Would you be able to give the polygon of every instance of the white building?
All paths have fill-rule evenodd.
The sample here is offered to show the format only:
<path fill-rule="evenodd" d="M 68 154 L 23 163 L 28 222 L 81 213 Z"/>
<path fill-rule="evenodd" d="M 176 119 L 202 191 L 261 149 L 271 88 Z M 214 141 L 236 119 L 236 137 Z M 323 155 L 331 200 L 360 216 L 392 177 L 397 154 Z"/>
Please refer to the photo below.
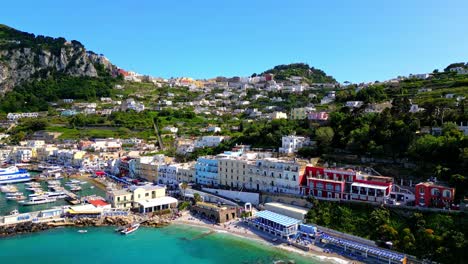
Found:
<path fill-rule="evenodd" d="M 17 120 L 23 118 L 36 118 L 40 115 L 36 112 L 31 112 L 29 113 L 8 113 L 7 118 L 11 121 Z"/>
<path fill-rule="evenodd" d="M 411 113 L 415 113 L 419 112 L 424 111 L 424 109 L 419 107 L 417 104 L 412 104 L 409 111 Z"/>
<path fill-rule="evenodd" d="M 273 120 L 278 119 L 287 119 L 287 114 L 282 112 L 276 111 L 270 114 L 270 118 Z"/>
<path fill-rule="evenodd" d="M 211 147 L 215 147 L 219 145 L 225 138 L 224 136 L 203 136 L 203 137 L 195 142 L 195 148 Z"/>
<path fill-rule="evenodd" d="M 362 106 L 363 105 L 363 101 L 347 101 L 345 105 L 346 107 L 353 108 L 358 108 Z"/>
<path fill-rule="evenodd" d="M 207 132 L 217 133 L 221 132 L 221 128 L 216 126 L 211 126 L 207 128 Z"/>
<path fill-rule="evenodd" d="M 140 112 L 145 110 L 145 108 L 144 104 L 136 101 L 132 98 L 129 98 L 122 103 L 121 107 L 122 111 L 131 110 L 133 110 L 137 112 Z"/>
<path fill-rule="evenodd" d="M 297 152 L 298 150 L 308 143 L 309 143 L 309 139 L 305 137 L 299 136 L 295 136 L 291 135 L 289 136 L 283 136 L 282 139 L 282 146 L 283 147 L 279 148 L 279 152 L 282 153 L 289 154 Z"/>
<path fill-rule="evenodd" d="M 163 131 L 167 131 L 172 133 L 176 133 L 178 132 L 178 128 L 177 128 L 173 126 L 167 126 L 163 128 Z"/>
<path fill-rule="evenodd" d="M 158 182 L 161 184 L 173 185 L 178 183 L 177 176 L 178 168 L 176 165 L 172 165 L 166 164 L 167 165 L 163 165 L 159 166 L 158 171 Z"/>

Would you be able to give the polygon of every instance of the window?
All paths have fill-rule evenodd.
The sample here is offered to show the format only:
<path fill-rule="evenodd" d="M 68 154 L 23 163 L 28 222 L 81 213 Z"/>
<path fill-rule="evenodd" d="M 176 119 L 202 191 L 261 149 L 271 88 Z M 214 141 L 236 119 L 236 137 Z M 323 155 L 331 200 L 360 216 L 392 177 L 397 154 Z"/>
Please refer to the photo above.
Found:
<path fill-rule="evenodd" d="M 145 197 L 148 197 L 149 195 L 149 193 L 145 193 Z"/>
<path fill-rule="evenodd" d="M 341 190 L 341 186 L 340 185 L 336 185 L 335 187 L 335 191 L 338 192 L 342 191 Z"/>
<path fill-rule="evenodd" d="M 451 191 L 449 190 L 444 190 L 443 193 L 443 197 L 446 198 L 451 198 Z"/>
<path fill-rule="evenodd" d="M 425 205 L 425 201 L 423 197 L 422 196 L 419 200 L 419 204 L 421 205 Z"/>
<path fill-rule="evenodd" d="M 425 193 L 425 188 L 424 187 L 420 187 L 419 190 L 419 194 L 424 195 Z"/>
<path fill-rule="evenodd" d="M 432 196 L 439 196 L 440 194 L 440 192 L 438 188 L 432 188 L 431 191 Z"/>
<path fill-rule="evenodd" d="M 333 190 L 333 185 L 331 183 L 327 183 L 326 186 L 326 190 L 330 190 L 329 191 Z"/>
<path fill-rule="evenodd" d="M 120 197 L 117 197 L 117 201 L 120 202 Z"/>
<path fill-rule="evenodd" d="M 323 183 L 317 183 L 316 187 L 317 185 L 317 189 L 323 189 Z"/>

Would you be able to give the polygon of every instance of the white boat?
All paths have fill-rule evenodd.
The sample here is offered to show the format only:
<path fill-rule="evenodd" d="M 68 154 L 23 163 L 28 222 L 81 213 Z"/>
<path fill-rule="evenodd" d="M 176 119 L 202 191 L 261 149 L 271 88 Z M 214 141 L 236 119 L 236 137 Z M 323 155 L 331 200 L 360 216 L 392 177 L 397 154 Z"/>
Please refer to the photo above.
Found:
<path fill-rule="evenodd" d="M 68 195 L 64 192 L 47 192 L 46 195 L 50 198 L 59 199 L 68 197 L 66 196 Z"/>
<path fill-rule="evenodd" d="M 47 184 L 50 186 L 54 186 L 61 185 L 60 181 L 56 180 L 51 180 L 47 181 Z"/>
<path fill-rule="evenodd" d="M 41 184 L 37 182 L 29 182 L 24 184 L 26 185 L 24 186 L 31 187 L 41 187 Z"/>
<path fill-rule="evenodd" d="M 78 230 L 78 233 L 87 233 L 87 230 Z"/>
<path fill-rule="evenodd" d="M 17 192 L 18 190 L 16 186 L 12 185 L 3 185 L 5 186 L 1 186 L 0 189 L 1 192 L 6 193 Z"/>
<path fill-rule="evenodd" d="M 55 198 L 50 198 L 47 196 L 39 196 L 37 197 L 32 197 L 28 200 L 19 201 L 19 203 L 25 206 L 32 205 L 36 205 L 41 204 L 57 202 Z"/>
<path fill-rule="evenodd" d="M 27 197 L 23 195 L 18 195 L 14 196 L 8 196 L 4 199 L 8 200 L 21 201 L 26 199 Z"/>
<path fill-rule="evenodd" d="M 0 168 L 0 184 L 10 183 L 14 183 L 30 181 L 31 179 L 30 174 L 24 169 L 17 169 L 19 168 L 15 166 L 11 166 L 7 168 Z"/>
<path fill-rule="evenodd" d="M 26 187 L 25 190 L 32 191 L 36 191 L 40 189 L 42 190 L 39 185 L 39 187 L 34 187 L 30 186 L 32 187 Z"/>
<path fill-rule="evenodd" d="M 140 226 L 141 225 L 137 223 L 135 224 L 130 225 L 132 226 L 127 227 L 120 231 L 121 234 L 126 235 L 136 231 Z"/>
<path fill-rule="evenodd" d="M 38 166 L 39 171 L 40 170 L 54 170 L 61 169 L 61 167 L 56 165 L 40 164 Z"/>
<path fill-rule="evenodd" d="M 66 183 L 69 184 L 78 184 L 81 182 L 78 180 L 73 179 L 68 182 Z"/>
<path fill-rule="evenodd" d="M 6 197 L 10 196 L 14 196 L 23 195 L 23 193 L 21 192 L 8 192 L 10 193 L 6 193 Z"/>
<path fill-rule="evenodd" d="M 75 191 L 80 191 L 83 189 L 79 186 L 75 186 L 77 185 L 73 186 L 70 186 L 70 191 L 74 192 Z"/>

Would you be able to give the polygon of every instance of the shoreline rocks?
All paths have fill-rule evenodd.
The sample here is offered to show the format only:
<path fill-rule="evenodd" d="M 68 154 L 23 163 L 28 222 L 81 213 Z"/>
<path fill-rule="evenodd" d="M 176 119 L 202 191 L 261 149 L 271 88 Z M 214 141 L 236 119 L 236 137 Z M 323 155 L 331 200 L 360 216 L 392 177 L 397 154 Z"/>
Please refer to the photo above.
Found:
<path fill-rule="evenodd" d="M 13 225 L 5 226 L 1 226 L 0 229 L 0 238 L 3 237 L 8 237 L 21 234 L 32 233 L 48 230 L 52 227 L 46 223 L 40 223 L 24 222 L 26 223 L 21 223 Z"/>
<path fill-rule="evenodd" d="M 171 220 L 155 216 L 148 219 L 138 215 L 131 215 L 129 216 L 114 217 L 94 218 L 88 218 L 68 219 L 67 221 L 63 222 L 36 223 L 28 222 L 5 226 L 0 226 L 0 238 L 29 233 L 33 233 L 59 227 L 67 226 L 84 227 L 116 226 L 126 226 L 136 222 L 140 222 L 142 226 L 149 227 L 158 228 L 167 226 L 171 224 Z"/>

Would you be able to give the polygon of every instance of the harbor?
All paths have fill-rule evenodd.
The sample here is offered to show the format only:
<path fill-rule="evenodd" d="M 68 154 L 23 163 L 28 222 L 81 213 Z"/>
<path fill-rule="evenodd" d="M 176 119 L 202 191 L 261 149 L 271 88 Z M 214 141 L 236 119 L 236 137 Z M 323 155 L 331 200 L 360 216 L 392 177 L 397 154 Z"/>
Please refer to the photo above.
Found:
<path fill-rule="evenodd" d="M 105 196 L 105 192 L 101 189 L 94 185 L 92 180 L 87 177 L 81 177 L 81 180 L 73 179 L 73 174 L 58 178 L 54 177 L 40 177 L 41 173 L 34 171 L 30 171 L 30 180 L 26 182 L 11 183 L 1 185 L 0 190 L 0 215 L 7 215 L 16 210 L 20 213 L 24 213 L 44 210 L 59 206 L 62 206 L 70 204 L 75 205 L 81 203 L 81 198 L 91 195 Z"/>

